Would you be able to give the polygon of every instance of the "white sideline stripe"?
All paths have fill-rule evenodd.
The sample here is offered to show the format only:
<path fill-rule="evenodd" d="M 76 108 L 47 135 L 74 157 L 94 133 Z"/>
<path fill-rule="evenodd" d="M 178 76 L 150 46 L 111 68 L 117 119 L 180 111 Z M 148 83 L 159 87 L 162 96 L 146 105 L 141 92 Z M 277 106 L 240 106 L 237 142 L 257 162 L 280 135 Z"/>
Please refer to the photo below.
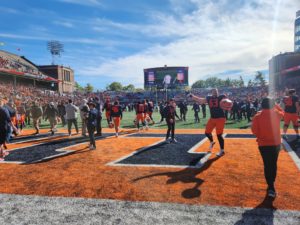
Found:
<path fill-rule="evenodd" d="M 61 156 L 70 154 L 76 151 L 76 150 L 69 149 L 71 150 L 66 150 L 67 148 L 71 148 L 82 145 L 88 143 L 88 139 L 87 141 L 73 145 L 68 146 L 61 148 L 55 149 L 56 152 L 62 152 L 62 153 L 46 157 L 45 157 L 41 159 L 30 162 L 30 164 L 40 162 L 42 162 L 49 159 L 56 158 Z M 13 164 L 26 164 L 26 162 L 22 161 L 0 161 L 0 165 L 1 163 L 6 164 L 4 163 Z M 32 146 L 27 146 L 19 148 L 15 148 L 8 151 L 9 152 L 10 152 L 26 148 L 31 147 L 37 146 L 45 144 L 46 143 L 37 143 L 39 144 L 30 145 Z M 101 140 L 112 137 L 113 136 L 109 136 L 107 137 L 103 137 L 97 140 L 97 138 L 95 141 Z M 72 140 L 71 138 L 70 140 Z"/>
<path fill-rule="evenodd" d="M 284 138 L 283 140 L 283 144 L 286 150 L 289 154 L 292 159 L 298 168 L 300 172 L 300 160 L 296 153 L 294 152 L 288 143 Z"/>
<path fill-rule="evenodd" d="M 10 143 L 9 144 L 9 145 L 18 144 L 30 142 L 35 141 L 39 141 L 48 139 L 52 137 L 54 138 L 56 137 L 60 137 L 69 136 L 66 134 L 61 133 L 58 135 L 54 135 L 52 136 L 50 135 L 46 137 L 43 137 L 39 138 L 38 135 L 36 139 L 30 139 L 16 142 Z M 15 140 L 17 140 L 16 138 Z"/>
<path fill-rule="evenodd" d="M 165 141 L 164 137 L 162 140 L 156 142 L 150 145 L 144 147 L 127 155 L 116 160 L 108 163 L 105 165 L 110 166 L 122 166 L 127 167 L 125 166 L 132 167 L 152 167 L 171 168 L 193 168 L 198 169 L 202 167 L 207 161 L 212 154 L 213 153 L 206 153 L 206 155 L 202 158 L 199 161 L 195 166 L 183 165 L 185 166 L 175 165 L 170 165 L 150 164 L 126 164 L 118 163 L 121 161 L 125 159 L 135 155 L 147 149 Z M 195 150 L 199 148 L 206 140 L 208 140 L 209 139 L 205 138 L 191 148 L 187 153 L 196 154 L 202 154 L 206 152 L 195 152 Z M 127 136 L 123 137 L 124 138 Z M 133 137 L 128 137 L 131 138 Z"/>

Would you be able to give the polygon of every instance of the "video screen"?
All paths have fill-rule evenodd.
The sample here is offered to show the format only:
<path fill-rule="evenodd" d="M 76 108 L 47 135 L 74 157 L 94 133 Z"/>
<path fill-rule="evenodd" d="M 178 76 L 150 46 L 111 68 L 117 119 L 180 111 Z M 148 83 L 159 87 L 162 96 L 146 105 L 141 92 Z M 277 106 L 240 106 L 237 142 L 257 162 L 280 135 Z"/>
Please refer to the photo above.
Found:
<path fill-rule="evenodd" d="M 170 89 L 182 86 L 188 86 L 188 67 L 164 67 L 160 68 L 155 68 L 145 69 L 144 72 L 144 84 L 145 88 L 148 88 L 154 86 L 160 89 L 170 88 Z"/>

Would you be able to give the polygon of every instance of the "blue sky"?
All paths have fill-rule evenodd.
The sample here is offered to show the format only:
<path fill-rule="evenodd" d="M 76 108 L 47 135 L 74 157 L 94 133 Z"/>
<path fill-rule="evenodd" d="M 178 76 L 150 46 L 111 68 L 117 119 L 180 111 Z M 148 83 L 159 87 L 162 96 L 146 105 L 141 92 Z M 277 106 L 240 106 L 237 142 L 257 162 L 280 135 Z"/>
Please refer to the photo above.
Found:
<path fill-rule="evenodd" d="M 51 64 L 51 56 L 46 47 L 47 40 L 59 40 L 64 44 L 65 52 L 55 62 L 74 68 L 75 78 L 80 84 L 92 83 L 97 89 L 104 89 L 110 82 L 119 81 L 126 85 L 131 83 L 138 87 L 143 87 L 143 68 L 162 66 L 166 64 L 170 66 L 190 66 L 190 84 L 199 79 L 215 75 L 224 78 L 229 77 L 236 78 L 242 75 L 245 80 L 252 79 L 256 70 L 264 71 L 267 75 L 268 59 L 280 52 L 293 51 L 293 22 L 296 12 L 300 7 L 299 0 L 238 0 L 234 1 L 228 0 L 101 0 L 1 0 L 0 13 L 0 41 L 6 44 L 0 48 L 24 56 L 38 65 Z"/>

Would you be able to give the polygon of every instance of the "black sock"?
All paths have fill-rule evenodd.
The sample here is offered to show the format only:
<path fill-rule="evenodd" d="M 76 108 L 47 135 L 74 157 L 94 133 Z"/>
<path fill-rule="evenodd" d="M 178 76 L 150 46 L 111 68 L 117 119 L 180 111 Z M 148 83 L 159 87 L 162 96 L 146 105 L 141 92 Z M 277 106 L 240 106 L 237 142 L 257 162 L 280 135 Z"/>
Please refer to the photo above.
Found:
<path fill-rule="evenodd" d="M 209 142 L 213 142 L 213 138 L 211 133 L 205 133 L 206 137 L 211 141 Z"/>
<path fill-rule="evenodd" d="M 221 149 L 224 149 L 224 139 L 222 135 L 222 134 L 218 135 L 217 135 L 219 143 Z"/>

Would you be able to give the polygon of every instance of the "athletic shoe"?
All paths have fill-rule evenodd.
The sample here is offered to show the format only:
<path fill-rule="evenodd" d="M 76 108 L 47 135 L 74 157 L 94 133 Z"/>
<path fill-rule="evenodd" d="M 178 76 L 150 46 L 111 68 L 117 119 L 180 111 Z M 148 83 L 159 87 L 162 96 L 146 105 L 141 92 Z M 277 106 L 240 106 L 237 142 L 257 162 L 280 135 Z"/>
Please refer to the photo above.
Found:
<path fill-rule="evenodd" d="M 169 137 L 168 139 L 165 140 L 165 143 L 169 143 L 167 144 L 171 143 L 171 141 Z"/>
<path fill-rule="evenodd" d="M 220 153 L 217 153 L 218 158 L 219 157 L 224 155 L 225 153 L 223 149 L 222 149 L 218 152 Z"/>
<path fill-rule="evenodd" d="M 214 140 L 213 142 L 210 142 L 209 151 L 212 151 L 213 147 L 215 144 Z"/>
<path fill-rule="evenodd" d="M 118 137 L 118 133 L 116 133 L 115 136 Z"/>
<path fill-rule="evenodd" d="M 268 197 L 275 198 L 276 198 L 277 193 L 276 192 L 275 190 L 268 189 L 267 193 Z"/>
<path fill-rule="evenodd" d="M 95 150 L 96 148 L 96 147 L 92 145 L 88 148 L 91 150 Z"/>
<path fill-rule="evenodd" d="M 173 143 L 178 143 L 178 142 L 175 138 L 170 141 Z"/>

